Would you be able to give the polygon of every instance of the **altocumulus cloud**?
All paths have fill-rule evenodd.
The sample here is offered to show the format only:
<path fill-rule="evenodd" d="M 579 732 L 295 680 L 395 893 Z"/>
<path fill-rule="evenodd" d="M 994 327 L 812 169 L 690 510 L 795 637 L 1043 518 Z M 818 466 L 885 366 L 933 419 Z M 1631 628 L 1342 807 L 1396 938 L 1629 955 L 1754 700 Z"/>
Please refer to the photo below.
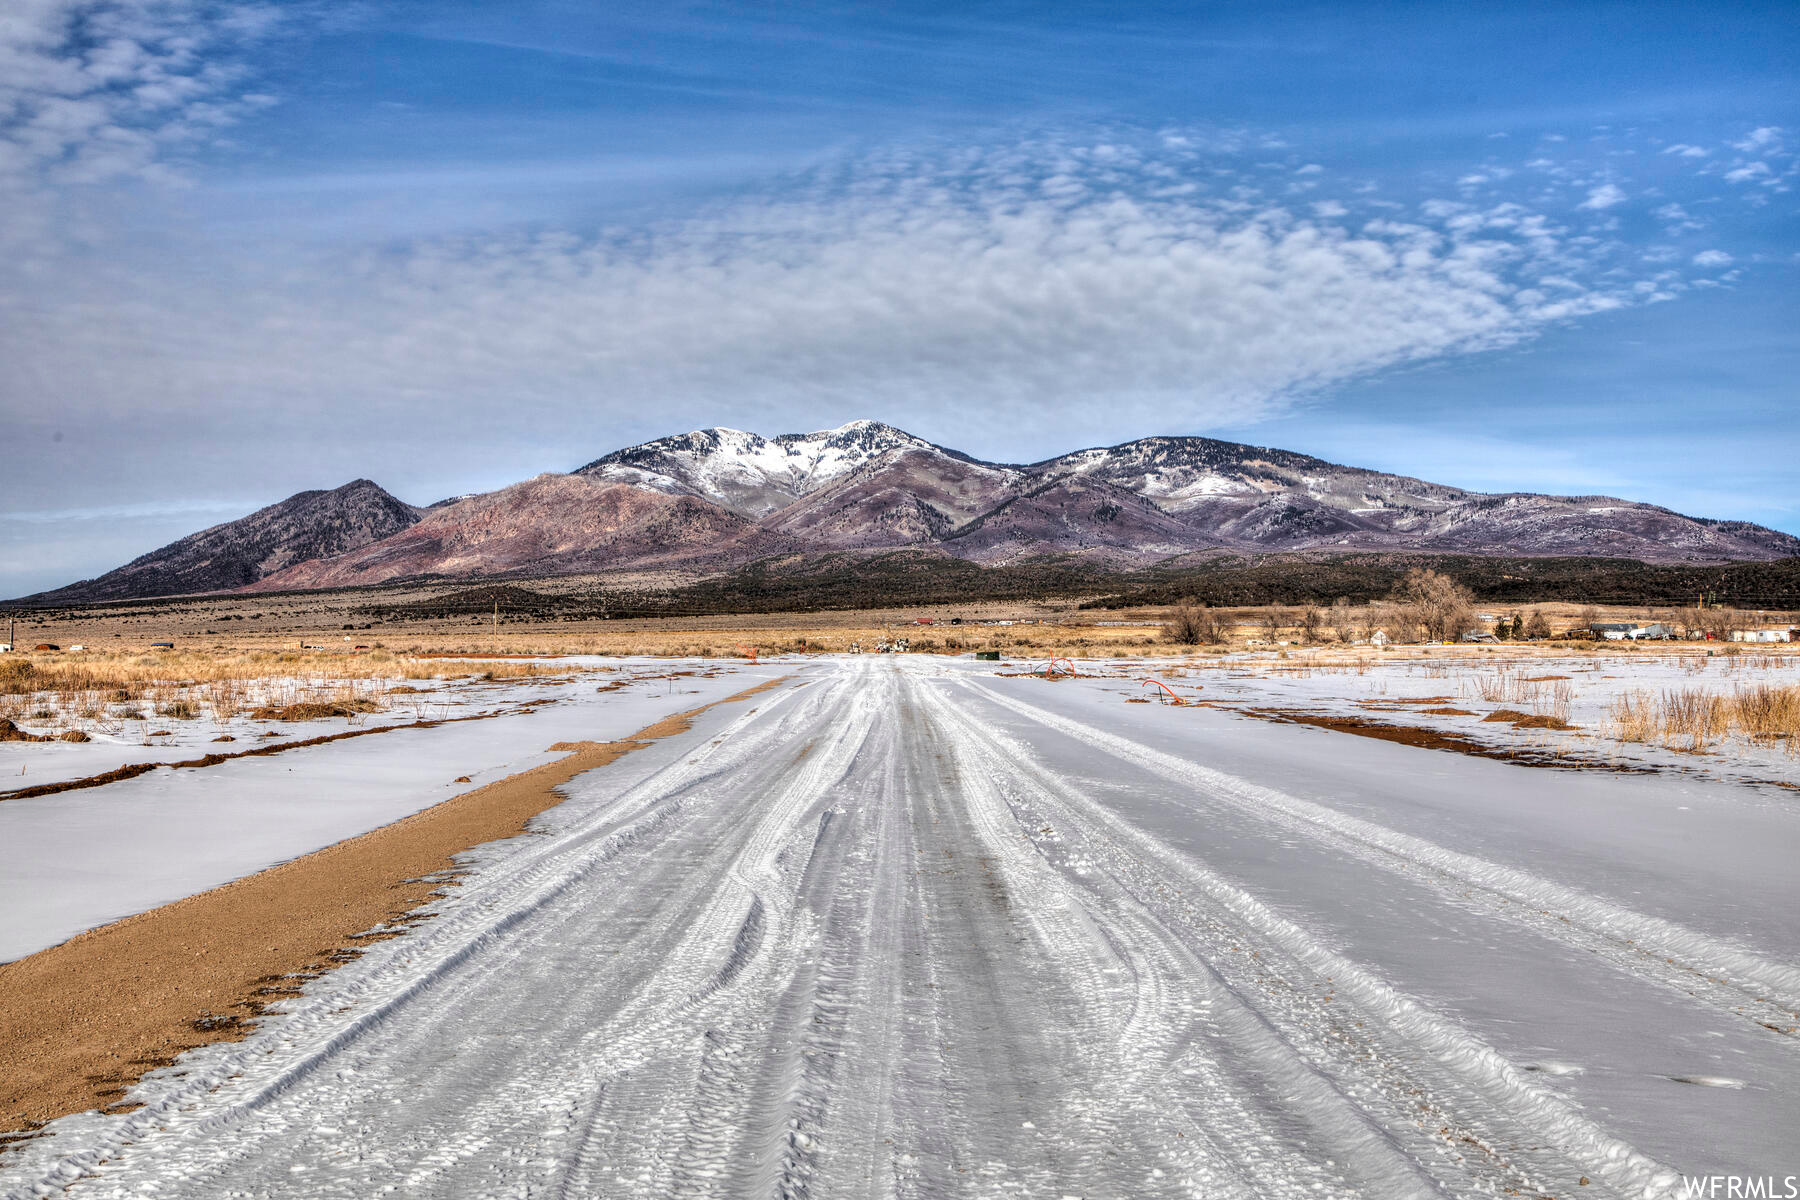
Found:
<path fill-rule="evenodd" d="M 279 277 L 211 271 L 202 279 L 109 277 L 105 334 L 95 333 L 93 292 L 17 325 L 9 351 L 40 387 L 96 404 L 129 393 L 144 412 L 205 415 L 227 401 L 353 414 L 362 426 L 413 419 L 424 404 L 440 423 L 504 402 L 510 416 L 546 419 L 649 405 L 670 413 L 727 412 L 742 420 L 793 413 L 964 415 L 977 406 L 993 424 L 1050 417 L 1071 433 L 1103 437 L 1125 428 L 1194 429 L 1257 419 L 1307 391 L 1397 363 L 1509 344 L 1555 322 L 1632 302 L 1647 285 L 1601 269 L 1607 246 L 1516 204 L 1426 206 L 1410 220 L 1351 201 L 1291 210 L 1206 162 L 1205 150 L 1099 139 L 868 159 L 650 230 L 443 241 L 284 265 Z"/>
<path fill-rule="evenodd" d="M 0 200 L 8 211 L 0 227 L 0 246 L 16 254 L 37 251 L 54 234 L 61 187 L 131 179 L 173 182 L 180 178 L 171 157 L 209 142 L 248 113 L 272 103 L 272 98 L 245 85 L 249 73 L 232 57 L 299 13 L 298 4 L 285 12 L 272 5 L 211 0 L 9 0 L 0 11 Z"/>

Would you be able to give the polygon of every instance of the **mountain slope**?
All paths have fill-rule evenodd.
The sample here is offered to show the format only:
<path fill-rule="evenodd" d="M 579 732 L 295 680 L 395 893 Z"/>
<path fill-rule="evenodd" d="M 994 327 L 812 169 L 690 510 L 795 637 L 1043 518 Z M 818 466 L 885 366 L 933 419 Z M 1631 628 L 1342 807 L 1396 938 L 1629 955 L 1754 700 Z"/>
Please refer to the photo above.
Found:
<path fill-rule="evenodd" d="M 253 583 L 289 566 L 357 549 L 410 527 L 421 519 L 423 511 L 400 501 L 369 480 L 360 479 L 330 491 L 305 491 L 235 521 L 227 522 L 180 539 L 100 577 L 27 598 L 32 603 L 85 603 L 235 589 Z"/>
<path fill-rule="evenodd" d="M 1043 477 L 1100 479 L 1133 492 L 1187 523 L 1203 541 L 1245 550 L 1403 550 L 1498 555 L 1627 557 L 1649 562 L 1709 562 L 1772 559 L 1800 554 L 1800 539 L 1745 522 L 1692 518 L 1657 506 L 1600 496 L 1557 497 L 1523 493 L 1483 494 L 1402 476 L 1340 465 L 1293 452 L 1195 437 L 1152 437 L 1110 447 L 1077 451 L 1024 468 Z"/>
<path fill-rule="evenodd" d="M 942 544 L 948 552 L 973 561 L 997 564 L 1043 555 L 1074 555 L 1115 567 L 1137 566 L 1195 549 L 1221 544 L 1129 489 L 1099 478 L 1073 476 L 1038 481 L 1034 486 L 952 532 Z"/>
<path fill-rule="evenodd" d="M 366 585 L 415 576 L 481 576 L 511 573 L 561 574 L 648 563 L 685 554 L 715 553 L 753 530 L 751 522 L 704 501 L 581 476 L 548 474 L 490 493 L 468 497 L 429 512 L 414 525 L 396 535 L 335 557 L 299 564 L 261 580 L 244 590 L 257 592 Z"/>
<path fill-rule="evenodd" d="M 728 428 L 711 428 L 659 439 L 614 452 L 577 469 L 574 474 L 705 499 L 751 520 L 765 517 L 801 498 L 853 473 L 906 452 L 929 452 L 952 460 L 966 457 L 889 426 L 870 420 L 857 420 L 834 429 L 802 434 L 785 434 L 772 438 Z"/>
<path fill-rule="evenodd" d="M 928 445 L 924 448 L 907 448 L 864 464 L 762 519 L 761 527 L 821 548 L 897 547 L 938 541 L 1030 486 L 1031 478 L 1017 469 L 980 463 Z"/>

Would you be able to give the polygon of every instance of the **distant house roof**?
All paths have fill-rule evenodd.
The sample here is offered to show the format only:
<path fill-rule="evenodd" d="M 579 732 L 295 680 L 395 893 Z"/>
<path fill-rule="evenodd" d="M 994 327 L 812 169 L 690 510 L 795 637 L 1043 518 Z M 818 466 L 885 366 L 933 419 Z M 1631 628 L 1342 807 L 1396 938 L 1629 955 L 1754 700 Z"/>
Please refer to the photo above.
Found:
<path fill-rule="evenodd" d="M 1605 632 L 1609 631 L 1624 632 L 1635 630 L 1640 627 L 1635 623 L 1631 622 L 1595 622 L 1589 624 L 1588 628 L 1595 632 Z"/>

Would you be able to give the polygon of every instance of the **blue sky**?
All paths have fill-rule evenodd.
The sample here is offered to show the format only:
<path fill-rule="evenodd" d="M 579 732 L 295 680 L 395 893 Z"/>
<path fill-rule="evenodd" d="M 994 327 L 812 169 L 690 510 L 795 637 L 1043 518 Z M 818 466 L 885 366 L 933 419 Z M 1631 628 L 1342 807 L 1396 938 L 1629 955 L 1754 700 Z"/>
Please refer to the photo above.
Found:
<path fill-rule="evenodd" d="M 0 594 L 18 594 L 100 572 L 182 534 L 304 489 L 370 476 L 413 502 L 500 485 L 663 433 L 719 423 L 777 433 L 876 417 L 980 456 L 1019 461 L 1153 433 L 1208 433 L 1481 489 L 1608 493 L 1800 532 L 1795 473 L 1800 296 L 1800 24 L 1782 4 L 721 5 L 524 3 L 275 4 L 16 0 L 0 23 L 0 386 L 8 449 L 0 526 Z"/>

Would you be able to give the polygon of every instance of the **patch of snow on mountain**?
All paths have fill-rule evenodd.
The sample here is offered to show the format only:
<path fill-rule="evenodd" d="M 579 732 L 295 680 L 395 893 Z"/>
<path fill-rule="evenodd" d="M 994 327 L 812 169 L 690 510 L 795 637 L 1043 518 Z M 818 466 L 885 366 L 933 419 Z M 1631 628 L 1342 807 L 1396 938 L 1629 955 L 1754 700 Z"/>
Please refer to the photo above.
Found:
<path fill-rule="evenodd" d="M 770 438 L 751 432 L 718 426 L 653 441 L 613 453 L 581 469 L 580 473 L 677 494 L 696 495 L 748 516 L 760 517 L 876 461 L 909 449 L 936 450 L 929 442 L 875 421 L 863 419 L 832 429 Z"/>

